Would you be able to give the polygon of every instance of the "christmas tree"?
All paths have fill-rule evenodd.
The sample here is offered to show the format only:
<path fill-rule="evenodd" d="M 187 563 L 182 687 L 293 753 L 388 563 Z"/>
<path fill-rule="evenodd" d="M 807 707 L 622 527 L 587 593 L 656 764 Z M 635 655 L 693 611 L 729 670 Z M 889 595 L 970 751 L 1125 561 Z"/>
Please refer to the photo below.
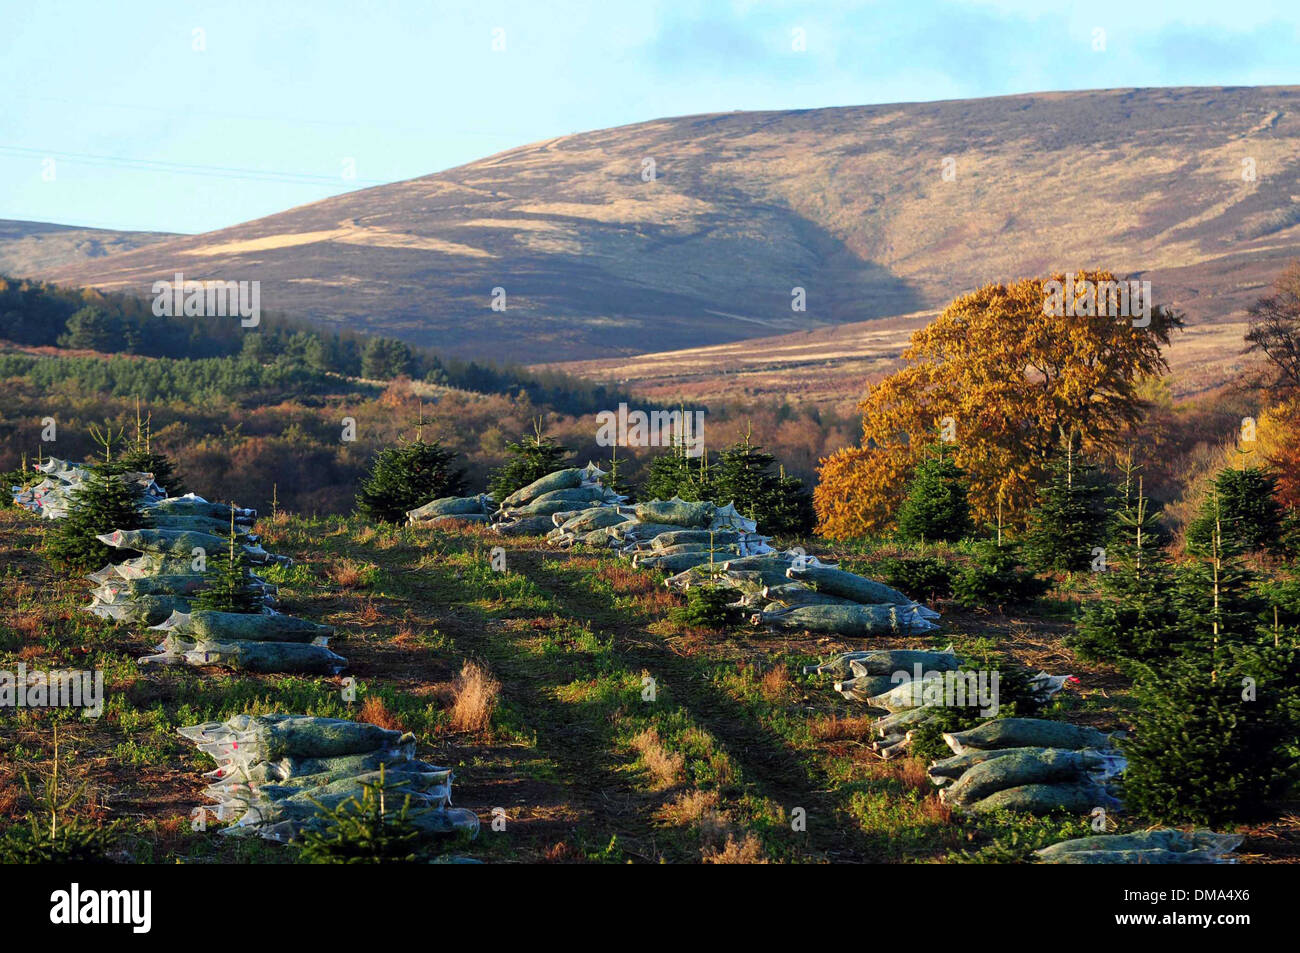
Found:
<path fill-rule="evenodd" d="M 1081 458 L 1075 447 L 1074 433 L 1063 438 L 1063 450 L 1049 463 L 1047 483 L 1039 490 L 1039 502 L 1031 517 L 1025 540 L 1025 553 L 1030 565 L 1041 571 L 1071 572 L 1090 568 L 1109 535 L 1108 512 L 1112 491 L 1096 465 Z"/>
<path fill-rule="evenodd" d="M 1276 497 L 1276 480 L 1264 470 L 1248 466 L 1241 469 L 1227 468 L 1215 475 L 1210 494 L 1205 500 L 1197 517 L 1187 529 L 1187 544 L 1190 551 L 1202 553 L 1208 551 L 1216 519 L 1220 524 L 1223 545 L 1244 552 L 1274 547 L 1281 541 L 1283 514 Z"/>
<path fill-rule="evenodd" d="M 1273 799 L 1289 789 L 1297 774 L 1292 748 L 1297 728 L 1297 678 L 1300 674 L 1296 648 L 1279 646 L 1241 607 L 1250 601 L 1248 576 L 1236 566 L 1231 550 L 1225 550 L 1222 519 L 1216 519 L 1211 530 L 1210 557 L 1203 573 L 1183 577 L 1177 593 L 1181 632 L 1176 654 L 1134 664 L 1136 705 L 1132 737 L 1124 744 L 1129 763 L 1124 779 L 1125 805 L 1136 814 L 1166 823 L 1216 823 L 1255 816 Z"/>
<path fill-rule="evenodd" d="M 1110 662 L 1122 666 L 1130 662 L 1148 660 L 1168 654 L 1180 637 L 1180 610 L 1174 596 L 1175 576 L 1158 538 L 1158 517 L 1144 493 L 1142 479 L 1130 460 L 1122 466 L 1125 477 L 1113 522 L 1114 530 L 1106 549 L 1107 566 L 1101 577 L 1102 598 L 1084 602 L 1075 634 L 1069 641 L 1070 647 L 1085 658 Z"/>
<path fill-rule="evenodd" d="M 241 613 L 259 613 L 264 605 L 261 592 L 256 588 L 244 549 L 237 539 L 232 508 L 230 532 L 227 548 L 219 553 L 209 554 L 206 569 L 207 581 L 192 601 L 191 607 L 195 609 Z"/>
<path fill-rule="evenodd" d="M 488 484 L 491 495 L 498 501 L 502 501 L 519 489 L 550 473 L 569 466 L 571 450 L 543 434 L 542 421 L 536 420 L 534 424 L 534 433 L 506 446 L 508 458 L 504 464 L 490 474 Z"/>
<path fill-rule="evenodd" d="M 908 489 L 907 496 L 896 516 L 899 536 L 905 541 L 956 541 L 968 535 L 972 530 L 964 471 L 956 463 L 954 451 L 946 448 L 945 442 L 939 441 L 932 446 L 933 454 L 918 465 Z"/>
<path fill-rule="evenodd" d="M 119 475 L 102 472 L 97 466 L 70 494 L 67 516 L 56 523 L 47 540 L 46 551 L 51 560 L 62 569 L 90 571 L 125 558 L 123 552 L 105 545 L 95 537 L 119 530 L 139 529 L 150 524 L 135 490 L 124 482 Z"/>
<path fill-rule="evenodd" d="M 363 479 L 356 498 L 358 512 L 372 520 L 397 523 L 404 521 L 407 512 L 437 498 L 462 495 L 465 491 L 464 473 L 451 466 L 457 454 L 443 448 L 437 441 L 425 442 L 417 436 L 416 440 L 385 448 L 377 453 L 367 476 Z"/>

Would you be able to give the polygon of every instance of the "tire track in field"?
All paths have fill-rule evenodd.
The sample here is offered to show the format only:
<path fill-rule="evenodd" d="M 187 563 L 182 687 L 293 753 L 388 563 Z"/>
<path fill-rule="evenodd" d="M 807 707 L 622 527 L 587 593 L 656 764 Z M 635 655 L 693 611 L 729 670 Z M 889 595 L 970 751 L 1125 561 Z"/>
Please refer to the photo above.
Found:
<path fill-rule="evenodd" d="M 802 806 L 809 816 L 806 833 L 789 832 L 789 844 L 802 853 L 834 861 L 862 861 L 870 859 L 856 822 L 837 810 L 827 779 L 800 759 L 783 738 L 761 725 L 754 716 L 712 684 L 703 666 L 672 651 L 662 637 L 647 632 L 636 623 L 605 624 L 601 618 L 617 612 L 606 597 L 565 580 L 547 566 L 547 560 L 566 559 L 566 554 L 547 550 L 519 550 L 511 553 L 512 570 L 528 577 L 536 585 L 556 598 L 577 619 L 586 621 L 594 631 L 612 639 L 621 659 L 632 669 L 644 669 L 670 690 L 675 700 L 694 722 L 712 734 L 759 794 L 789 810 Z"/>

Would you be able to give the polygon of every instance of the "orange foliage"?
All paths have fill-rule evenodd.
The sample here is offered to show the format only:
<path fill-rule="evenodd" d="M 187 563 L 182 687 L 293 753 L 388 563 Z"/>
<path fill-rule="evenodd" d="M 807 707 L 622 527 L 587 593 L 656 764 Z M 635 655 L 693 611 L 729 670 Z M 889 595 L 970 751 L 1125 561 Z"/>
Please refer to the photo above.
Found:
<path fill-rule="evenodd" d="M 861 404 L 863 435 L 861 446 L 842 450 L 823 460 L 815 496 L 820 533 L 836 539 L 886 530 L 904 495 L 909 475 L 946 417 L 955 429 L 957 463 L 969 474 L 973 516 L 991 522 L 1001 499 L 1006 521 L 1017 524 L 1026 517 L 1047 460 L 1057 445 L 1061 428 L 1081 433 L 1085 450 L 1096 453 L 1118 450 L 1124 431 L 1138 420 L 1145 405 L 1140 395 L 1144 383 L 1168 369 L 1160 351 L 1182 320 L 1166 309 L 1152 308 L 1148 327 L 1134 327 L 1132 319 L 1111 314 L 1068 314 L 1047 306 L 1047 281 L 1066 282 L 1064 273 L 1048 279 L 1023 279 L 1009 285 L 991 284 L 952 302 L 934 322 L 914 334 L 903 357 L 909 364 L 871 389 Z M 1077 272 L 1075 282 L 1116 281 L 1108 271 Z"/>

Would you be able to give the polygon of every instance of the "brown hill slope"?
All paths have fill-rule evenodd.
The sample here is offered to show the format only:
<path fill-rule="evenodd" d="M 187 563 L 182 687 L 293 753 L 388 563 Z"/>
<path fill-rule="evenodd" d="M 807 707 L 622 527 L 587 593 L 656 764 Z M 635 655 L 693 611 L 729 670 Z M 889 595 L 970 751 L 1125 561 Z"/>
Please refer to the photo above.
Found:
<path fill-rule="evenodd" d="M 529 145 L 438 174 L 344 195 L 216 232 L 180 238 L 51 272 L 57 280 L 138 290 L 179 270 L 194 278 L 261 279 L 262 306 L 397 334 L 456 354 L 540 361 L 606 357 L 705 345 L 924 311 L 986 281 L 1093 265 L 1151 278 L 1157 300 L 1178 304 L 1196 322 L 1225 320 L 1250 299 L 1300 246 L 1300 87 L 1149 89 L 1027 95 L 982 100 L 683 117 L 569 136 Z M 791 312 L 791 288 L 807 289 L 807 314 Z M 507 311 L 489 309 L 494 287 L 505 288 Z M 1257 179 L 1243 182 L 1243 159 L 1254 159 Z M 946 157 L 955 158 L 955 181 L 940 175 Z M 656 164 L 652 182 L 641 177 L 647 158 Z"/>
<path fill-rule="evenodd" d="M 14 220 L 0 220 L 0 275 L 15 277 L 39 277 L 60 268 L 137 248 L 177 236 L 167 233 L 127 231 L 90 228 Z"/>

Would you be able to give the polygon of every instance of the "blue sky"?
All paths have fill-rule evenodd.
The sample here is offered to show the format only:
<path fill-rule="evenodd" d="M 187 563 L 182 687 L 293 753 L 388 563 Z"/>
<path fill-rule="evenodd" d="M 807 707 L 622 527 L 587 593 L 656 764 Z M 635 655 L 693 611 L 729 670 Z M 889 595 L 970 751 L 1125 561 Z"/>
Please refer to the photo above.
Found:
<path fill-rule="evenodd" d="M 840 2 L 653 2 L 649 0 L 478 0 L 473 3 L 255 0 L 251 2 L 52 0 L 0 0 L 0 217 L 96 226 L 195 232 L 218 228 L 361 187 L 427 174 L 537 139 L 666 116 L 737 109 L 778 109 L 988 96 L 1033 91 L 1135 86 L 1300 84 L 1300 7 L 1295 0 L 1052 3 L 1047 0 Z M 807 49 L 794 50 L 797 29 Z"/>

